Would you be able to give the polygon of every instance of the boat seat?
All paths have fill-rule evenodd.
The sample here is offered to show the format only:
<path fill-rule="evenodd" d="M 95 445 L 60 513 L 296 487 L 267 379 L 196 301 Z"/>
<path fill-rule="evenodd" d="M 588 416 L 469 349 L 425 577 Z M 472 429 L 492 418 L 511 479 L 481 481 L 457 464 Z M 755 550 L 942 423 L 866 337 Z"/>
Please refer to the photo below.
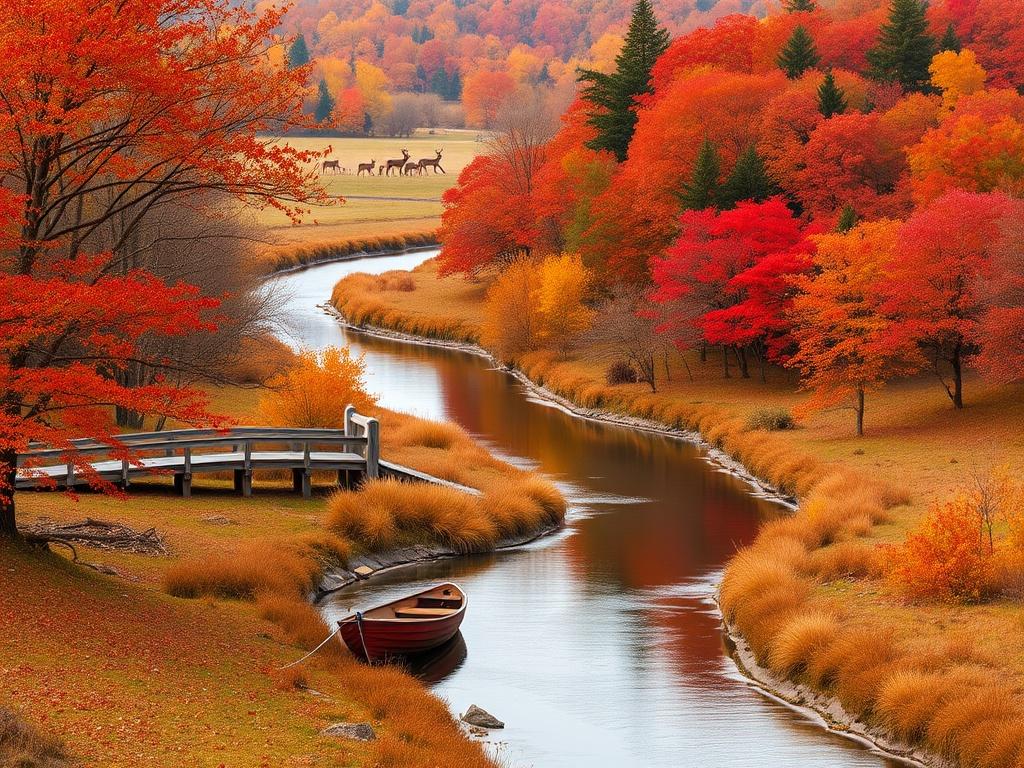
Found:
<path fill-rule="evenodd" d="M 455 612 L 458 609 L 450 608 L 432 608 L 409 607 L 405 608 L 396 608 L 394 611 L 396 618 L 431 618 L 447 616 Z"/>

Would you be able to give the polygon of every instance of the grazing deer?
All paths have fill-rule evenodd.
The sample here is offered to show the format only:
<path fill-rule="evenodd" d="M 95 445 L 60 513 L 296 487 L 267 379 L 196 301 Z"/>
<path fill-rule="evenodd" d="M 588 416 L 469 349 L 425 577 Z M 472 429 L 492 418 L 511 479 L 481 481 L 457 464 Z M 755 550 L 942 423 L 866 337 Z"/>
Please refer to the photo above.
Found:
<path fill-rule="evenodd" d="M 436 157 L 432 159 L 428 158 L 419 159 L 418 164 L 419 171 L 421 174 L 426 167 L 433 167 L 435 175 L 440 170 L 442 174 L 446 173 L 440 163 L 442 153 L 442 149 L 435 149 Z"/>
<path fill-rule="evenodd" d="M 332 169 L 336 174 L 342 171 L 338 160 L 325 160 L 322 165 L 322 169 L 321 174 L 326 173 L 327 169 Z"/>
<path fill-rule="evenodd" d="M 415 172 L 418 174 L 420 171 L 420 167 L 418 163 L 410 161 L 406 163 L 402 171 L 403 175 L 410 176 Z"/>
<path fill-rule="evenodd" d="M 401 173 L 405 164 L 410 159 L 410 154 L 407 149 L 402 149 L 403 158 L 397 159 L 387 160 L 386 171 L 386 175 L 390 175 L 392 169 L 394 169 Z"/>
<path fill-rule="evenodd" d="M 371 160 L 370 163 L 359 163 L 358 166 L 357 175 L 361 175 L 364 171 L 370 175 L 372 175 L 375 165 L 375 160 Z"/>

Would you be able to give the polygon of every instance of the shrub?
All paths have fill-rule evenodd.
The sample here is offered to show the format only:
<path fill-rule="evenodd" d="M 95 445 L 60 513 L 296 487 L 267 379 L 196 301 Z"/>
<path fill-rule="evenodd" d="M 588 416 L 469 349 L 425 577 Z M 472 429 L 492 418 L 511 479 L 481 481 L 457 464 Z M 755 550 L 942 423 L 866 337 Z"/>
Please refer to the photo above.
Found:
<path fill-rule="evenodd" d="M 777 407 L 762 407 L 753 411 L 747 419 L 747 428 L 751 430 L 780 431 L 795 429 L 795 420 L 792 414 L 788 409 Z"/>
<path fill-rule="evenodd" d="M 605 376 L 606 380 L 609 385 L 617 385 L 631 383 L 637 383 L 639 379 L 638 375 L 632 364 L 624 360 L 616 360 L 609 365 L 606 371 Z"/>
<path fill-rule="evenodd" d="M 811 658 L 824 649 L 839 634 L 839 626 L 836 616 L 830 612 L 817 609 L 798 613 L 785 623 L 773 641 L 769 657 L 769 667 L 778 674 L 791 675 L 806 668 Z"/>
<path fill-rule="evenodd" d="M 982 533 L 982 517 L 975 498 L 961 491 L 949 501 L 933 506 L 916 531 L 910 534 L 903 544 L 890 549 L 889 579 L 897 590 L 914 599 L 936 599 L 959 601 L 976 601 L 994 592 L 995 574 L 994 550 Z"/>
<path fill-rule="evenodd" d="M 348 347 L 324 349 L 320 352 L 304 351 L 300 353 L 296 365 L 285 373 L 273 379 L 269 384 L 272 391 L 261 400 L 259 407 L 261 418 L 270 425 L 303 428 L 344 428 L 344 412 L 347 405 L 351 404 L 364 414 L 375 402 L 367 390 L 365 383 L 365 364 L 362 357 L 353 357 Z"/>

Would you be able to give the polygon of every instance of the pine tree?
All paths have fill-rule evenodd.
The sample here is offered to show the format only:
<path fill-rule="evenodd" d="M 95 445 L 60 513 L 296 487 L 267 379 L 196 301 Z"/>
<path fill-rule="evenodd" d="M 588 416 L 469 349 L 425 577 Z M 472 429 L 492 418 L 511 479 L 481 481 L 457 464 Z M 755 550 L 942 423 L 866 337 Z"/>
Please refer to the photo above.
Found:
<path fill-rule="evenodd" d="M 812 12 L 818 9 L 814 0 L 785 0 L 784 5 L 785 9 L 788 13 L 801 12 Z"/>
<path fill-rule="evenodd" d="M 778 56 L 777 63 L 790 79 L 796 79 L 802 76 L 805 71 L 816 66 L 820 59 L 811 36 L 803 26 L 796 26 L 790 38 Z"/>
<path fill-rule="evenodd" d="M 334 100 L 329 91 L 326 81 L 321 78 L 318 88 L 318 96 L 314 111 L 314 118 L 317 123 L 323 123 L 330 120 L 334 110 L 335 104 Z"/>
<path fill-rule="evenodd" d="M 841 233 L 846 233 L 853 229 L 858 224 L 858 217 L 855 210 L 851 204 L 846 204 L 842 210 L 837 223 L 837 230 Z"/>
<path fill-rule="evenodd" d="M 451 101 L 457 101 L 461 99 L 462 91 L 462 85 L 459 71 L 457 70 L 453 72 L 449 81 L 448 94 L 446 98 Z"/>
<path fill-rule="evenodd" d="M 449 98 L 449 81 L 448 76 L 443 66 L 435 70 L 430 82 L 430 90 L 445 99 Z"/>
<path fill-rule="evenodd" d="M 588 145 L 591 149 L 612 151 L 620 161 L 625 160 L 629 143 L 636 125 L 635 97 L 651 92 L 650 75 L 655 62 L 668 47 L 669 39 L 668 31 L 658 25 L 650 0 L 637 0 L 621 52 L 616 58 L 616 71 L 610 74 L 589 70 L 579 70 L 578 79 L 584 85 L 581 96 L 597 108 L 588 115 L 588 123 L 597 129 L 597 135 Z"/>
<path fill-rule="evenodd" d="M 701 146 L 694 168 L 691 180 L 680 193 L 679 198 L 685 209 L 692 210 L 702 210 L 716 206 L 719 197 L 720 175 L 720 160 L 716 146 L 712 140 L 706 138 Z"/>
<path fill-rule="evenodd" d="M 833 74 L 830 70 L 817 90 L 818 102 L 818 110 L 826 119 L 845 112 L 848 106 L 844 90 L 836 84 Z"/>
<path fill-rule="evenodd" d="M 309 51 L 303 34 L 300 33 L 292 43 L 287 52 L 287 60 L 288 68 L 292 69 L 304 66 L 309 63 L 310 59 Z"/>
<path fill-rule="evenodd" d="M 729 177 L 722 187 L 720 195 L 720 206 L 725 209 L 734 207 L 738 202 L 750 200 L 761 203 L 779 192 L 778 188 L 769 175 L 762 159 L 752 145 L 739 157 Z"/>
<path fill-rule="evenodd" d="M 881 28 L 876 46 L 867 52 L 871 76 L 878 81 L 899 83 L 906 91 L 927 91 L 930 87 L 929 65 L 936 51 L 936 39 L 928 32 L 927 3 L 923 0 L 892 0 L 888 20 Z"/>
<path fill-rule="evenodd" d="M 945 32 L 939 43 L 939 52 L 950 51 L 960 53 L 962 49 L 962 45 L 951 21 L 947 27 Z"/>

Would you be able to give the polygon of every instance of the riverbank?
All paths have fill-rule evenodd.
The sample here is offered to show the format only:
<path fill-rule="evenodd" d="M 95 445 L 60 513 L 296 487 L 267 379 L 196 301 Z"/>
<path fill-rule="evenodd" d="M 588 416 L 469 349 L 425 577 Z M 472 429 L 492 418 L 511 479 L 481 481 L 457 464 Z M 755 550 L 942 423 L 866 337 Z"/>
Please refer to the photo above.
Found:
<path fill-rule="evenodd" d="M 855 439 L 846 414 L 828 413 L 809 416 L 793 431 L 769 432 L 748 427 L 748 420 L 764 407 L 792 410 L 802 400 L 787 372 L 769 371 L 768 382 L 720 379 L 720 366 L 687 359 L 693 381 L 680 360 L 673 360 L 671 381 L 660 381 L 658 394 L 645 391 L 643 385 L 608 386 L 602 379 L 606 357 L 576 352 L 561 356 L 541 350 L 518 361 L 521 373 L 581 407 L 652 420 L 672 429 L 692 428 L 783 492 L 801 497 L 802 509 L 795 517 L 765 526 L 759 541 L 730 567 L 723 590 L 723 608 L 730 621 L 750 640 L 755 657 L 788 678 L 807 681 L 823 694 L 839 700 L 877 735 L 902 731 L 914 745 L 965 763 L 1001 766 L 1018 747 L 1019 731 L 1006 725 L 1016 721 L 1023 666 L 1014 600 L 999 600 L 979 605 L 905 604 L 879 578 L 878 544 L 901 541 L 928 506 L 989 462 L 1024 459 L 1024 447 L 1014 426 L 1022 417 L 1019 390 L 968 381 L 970 405 L 964 413 L 949 413 L 940 388 L 930 380 L 904 382 L 872 398 L 867 439 Z M 411 274 L 412 287 L 398 292 L 387 285 L 401 276 L 352 277 L 337 286 L 333 303 L 356 323 L 380 323 L 445 340 L 451 328 L 461 328 L 459 345 L 474 340 L 485 285 L 438 279 L 429 263 Z M 903 707 L 897 682 L 920 686 L 929 684 L 928 706 L 917 708 L 909 720 L 896 721 Z M 953 716 L 966 708 L 975 722 L 971 737 Z M 974 687 L 998 703 L 983 711 L 974 706 Z"/>
<path fill-rule="evenodd" d="M 0 698 L 47 732 L 61 738 L 75 757 L 93 765 L 155 765 L 491 765 L 479 746 L 467 739 L 444 705 L 415 680 L 395 669 L 362 667 L 333 643 L 304 665 L 279 673 L 330 632 L 306 598 L 327 571 L 372 556 L 371 543 L 332 527 L 336 497 L 329 496 L 329 479 L 319 477 L 313 501 L 302 501 L 284 480 L 259 479 L 252 499 L 236 498 L 227 480 L 197 482 L 192 499 L 173 497 L 167 479 L 134 485 L 126 503 L 87 493 L 76 504 L 55 493 L 18 494 L 24 525 L 46 518 L 60 523 L 85 518 L 115 519 L 139 530 L 156 527 L 168 553 L 160 555 L 77 546 L 79 558 L 105 570 L 110 576 L 73 564 L 60 555 L 5 544 L 0 557 L 10 577 L 0 595 L 0 617 L 20 630 L 0 638 Z M 520 482 L 537 484 L 549 500 L 543 523 L 523 517 L 533 510 L 520 507 L 518 524 L 546 531 L 565 510 L 559 494 L 530 474 L 498 461 L 460 429 L 381 412 L 384 455 L 400 463 L 482 490 Z M 396 541 L 404 547 L 416 542 L 440 550 L 439 541 L 457 542 L 460 532 L 451 525 L 423 530 L 402 526 Z M 216 409 L 244 418 L 255 409 L 258 391 L 212 390 Z M 323 728 L 340 721 L 370 723 L 378 735 L 370 744 L 321 735 Z M 371 492 L 338 494 L 360 509 L 375 510 Z M 389 493 L 376 501 L 390 505 L 403 490 L 380 485 Z M 172 598 L 166 591 L 191 595 L 193 599 Z M 479 520 L 473 541 L 481 545 Z"/>

